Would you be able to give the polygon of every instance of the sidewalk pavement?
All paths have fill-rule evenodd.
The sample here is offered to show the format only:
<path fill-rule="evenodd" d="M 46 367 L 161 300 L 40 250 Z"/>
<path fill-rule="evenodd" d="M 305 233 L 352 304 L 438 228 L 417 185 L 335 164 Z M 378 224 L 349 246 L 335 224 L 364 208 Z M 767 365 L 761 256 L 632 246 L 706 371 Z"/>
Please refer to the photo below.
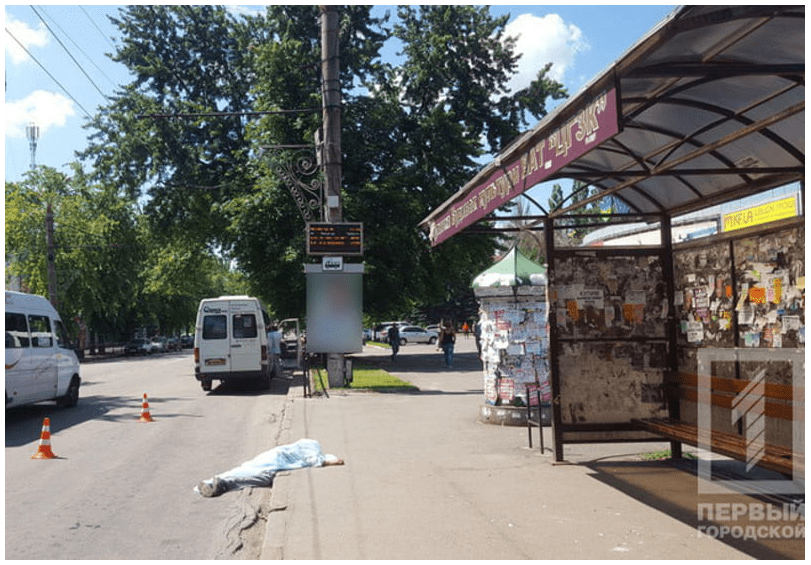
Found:
<path fill-rule="evenodd" d="M 369 392 L 332 389 L 327 397 L 303 398 L 302 387 L 290 387 L 280 441 L 285 444 L 305 437 L 319 440 L 325 452 L 344 458 L 346 465 L 282 472 L 275 480 L 262 559 L 615 559 L 739 559 L 753 556 L 699 532 L 696 527 L 695 476 L 670 462 L 640 461 L 639 453 L 668 449 L 670 444 L 566 445 L 566 463 L 553 464 L 551 430 L 545 428 L 547 452 L 541 454 L 534 429 L 534 449 L 528 449 L 526 428 L 481 423 L 477 417 L 483 400 L 481 367 L 472 338 L 459 337 L 454 369 L 446 369 L 437 348 L 425 345 L 402 346 L 396 363 L 390 363 L 388 349 L 365 347 L 354 363 L 375 363 L 419 388 L 418 392 Z"/>

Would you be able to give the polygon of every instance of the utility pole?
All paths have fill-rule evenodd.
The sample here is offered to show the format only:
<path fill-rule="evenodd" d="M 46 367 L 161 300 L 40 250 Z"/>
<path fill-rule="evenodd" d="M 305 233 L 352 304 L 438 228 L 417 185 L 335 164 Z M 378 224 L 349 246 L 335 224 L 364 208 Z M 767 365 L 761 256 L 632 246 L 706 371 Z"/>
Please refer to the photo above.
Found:
<path fill-rule="evenodd" d="M 340 138 L 341 96 L 339 70 L 339 45 L 338 38 L 339 16 L 336 5 L 320 5 L 322 62 L 321 61 L 323 113 L 323 161 L 325 180 L 324 220 L 328 223 L 342 222 L 341 191 L 341 151 Z M 328 381 L 331 388 L 344 386 L 345 359 L 343 353 L 327 353 L 327 367 Z"/>
<path fill-rule="evenodd" d="M 55 264 L 54 224 L 54 217 L 51 203 L 48 201 L 46 211 L 46 226 L 47 264 L 48 286 L 49 300 L 55 308 L 58 307 L 57 290 L 57 284 Z"/>
<path fill-rule="evenodd" d="M 341 123 L 341 93 L 339 73 L 339 16 L 336 5 L 321 5 L 320 10 L 321 19 L 322 75 L 323 123 L 324 136 L 323 158 L 325 178 L 325 189 L 324 218 L 326 222 L 342 222 L 342 210 L 340 197 L 341 189 L 341 137 L 340 133 Z"/>

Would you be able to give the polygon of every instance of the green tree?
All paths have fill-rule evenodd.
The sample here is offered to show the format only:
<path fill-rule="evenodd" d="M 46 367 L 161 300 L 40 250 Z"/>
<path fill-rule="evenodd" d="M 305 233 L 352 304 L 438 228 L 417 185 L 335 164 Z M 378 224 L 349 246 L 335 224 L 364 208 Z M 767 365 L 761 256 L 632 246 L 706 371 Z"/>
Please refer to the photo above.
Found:
<path fill-rule="evenodd" d="M 24 289 L 35 294 L 48 295 L 45 224 L 45 206 L 50 203 L 54 216 L 55 263 L 57 279 L 57 296 L 60 312 L 67 323 L 78 315 L 95 333 L 112 337 L 124 332 L 135 311 L 138 289 L 139 269 L 144 247 L 138 236 L 137 219 L 131 203 L 119 197 L 115 191 L 87 184 L 87 180 L 77 166 L 71 179 L 49 167 L 40 167 L 26 174 L 21 183 L 6 183 L 6 257 L 8 274 L 20 278 Z"/>
<path fill-rule="evenodd" d="M 262 17 L 236 19 L 217 6 L 129 6 L 115 21 L 125 38 L 114 59 L 127 65 L 135 76 L 89 126 L 98 130 L 95 144 L 83 156 L 93 160 L 98 174 L 117 182 L 134 198 L 149 186 L 147 212 L 150 234 L 168 244 L 184 237 L 234 260 L 248 279 L 251 292 L 265 298 L 279 316 L 304 314 L 304 226 L 271 146 L 311 144 L 320 123 L 320 24 L 317 6 L 273 6 Z M 518 134 L 528 116 L 543 117 L 546 98 L 562 96 L 563 89 L 540 72 L 534 84 L 517 94 L 505 92 L 517 60 L 512 40 L 503 36 L 507 17 L 493 18 L 486 8 L 463 6 L 398 7 L 398 24 L 388 30 L 385 19 L 373 19 L 369 5 L 340 7 L 340 34 L 344 219 L 364 223 L 366 275 L 364 279 L 365 309 L 376 318 L 406 314 L 417 306 L 468 294 L 471 277 L 489 264 L 497 243 L 491 237 L 464 235 L 431 250 L 426 235 L 417 229 L 418 222 L 474 175 L 484 154 L 501 148 Z M 263 112 L 310 109 L 314 112 L 266 114 L 242 118 L 144 119 L 145 114 L 227 110 Z M 402 43 L 403 64 L 395 68 L 380 61 L 380 50 L 390 34 Z"/>
<path fill-rule="evenodd" d="M 567 225 L 571 228 L 564 230 L 555 230 L 556 245 L 563 246 L 577 246 L 581 244 L 584 237 L 590 230 L 585 224 L 593 224 L 598 219 L 578 217 L 578 214 L 601 214 L 599 201 L 575 209 L 570 212 L 570 217 L 558 221 L 557 225 Z M 575 204 L 598 192 L 596 188 L 590 191 L 589 186 L 581 181 L 573 181 L 568 197 L 564 197 L 563 188 L 558 184 L 554 185 L 548 203 L 551 210 L 561 209 Z"/>
<path fill-rule="evenodd" d="M 123 86 L 87 127 L 95 131 L 91 137 L 93 143 L 79 156 L 92 162 L 96 177 L 114 183 L 135 200 L 147 191 L 146 212 L 156 233 L 182 232 L 202 245 L 216 247 L 227 221 L 219 205 L 240 194 L 251 182 L 247 175 L 248 147 L 245 138 L 245 117 L 239 113 L 254 109 L 249 87 L 254 81 L 251 45 L 264 40 L 263 30 L 255 18 L 233 18 L 224 6 L 152 5 L 131 5 L 121 10 L 119 18 L 111 18 L 121 31 L 122 43 L 112 58 L 126 66 L 134 77 L 132 82 Z"/>

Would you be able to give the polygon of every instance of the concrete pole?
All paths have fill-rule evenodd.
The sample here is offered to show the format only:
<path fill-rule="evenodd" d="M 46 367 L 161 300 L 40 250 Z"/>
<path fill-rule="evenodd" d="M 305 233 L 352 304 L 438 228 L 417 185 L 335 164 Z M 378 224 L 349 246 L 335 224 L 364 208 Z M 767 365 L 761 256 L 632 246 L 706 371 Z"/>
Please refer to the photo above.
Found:
<path fill-rule="evenodd" d="M 47 248 L 46 253 L 47 264 L 48 286 L 49 300 L 56 309 L 58 307 L 56 274 L 55 265 L 54 223 L 54 217 L 51 203 L 48 203 L 46 210 L 46 244 Z"/>
<path fill-rule="evenodd" d="M 336 5 L 320 6 L 321 22 L 322 70 L 322 83 L 324 146 L 324 164 L 326 200 L 324 204 L 324 217 L 326 222 L 342 222 L 342 210 L 340 198 L 341 190 L 341 93 L 339 73 L 339 16 Z"/>
<path fill-rule="evenodd" d="M 324 221 L 334 223 L 342 221 L 342 210 L 340 197 L 341 189 L 341 151 L 340 138 L 341 96 L 339 70 L 339 15 L 336 6 L 322 4 L 320 8 L 321 22 L 322 72 L 323 128 L 324 136 L 323 161 L 325 180 Z M 327 373 L 330 388 L 342 387 L 344 383 L 344 354 L 341 352 L 327 353 Z"/>

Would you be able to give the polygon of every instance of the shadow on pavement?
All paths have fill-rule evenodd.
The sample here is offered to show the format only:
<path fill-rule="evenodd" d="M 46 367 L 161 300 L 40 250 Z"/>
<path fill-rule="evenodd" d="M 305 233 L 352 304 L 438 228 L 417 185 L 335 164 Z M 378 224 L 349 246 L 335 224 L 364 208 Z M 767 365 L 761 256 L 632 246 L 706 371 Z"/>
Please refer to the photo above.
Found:
<path fill-rule="evenodd" d="M 804 535 L 801 539 L 787 539 L 782 537 L 783 527 L 793 529 L 800 524 L 804 527 L 804 515 L 800 520 L 788 522 L 774 521 L 750 521 L 748 515 L 734 521 L 711 521 L 705 516 L 699 517 L 698 504 L 721 504 L 724 509 L 736 504 L 770 505 L 782 511 L 787 500 L 782 497 L 767 497 L 743 495 L 717 495 L 699 494 L 697 487 L 697 463 L 692 460 L 590 462 L 583 464 L 592 471 L 592 477 L 694 528 L 713 526 L 742 526 L 741 532 L 752 532 L 764 526 L 763 533 L 778 531 L 779 539 L 773 536 L 747 540 L 742 536 L 734 536 L 730 533 L 719 539 L 728 545 L 757 559 L 805 559 Z"/>
<path fill-rule="evenodd" d="M 214 396 L 218 395 L 229 396 L 252 396 L 269 395 L 282 396 L 287 394 L 291 384 L 291 379 L 289 375 L 279 377 L 272 378 L 270 389 L 264 389 L 261 385 L 256 382 L 250 381 L 230 381 L 220 382 L 219 386 L 214 387 L 208 394 Z"/>
<path fill-rule="evenodd" d="M 15 447 L 39 440 L 44 418 L 50 418 L 50 433 L 54 434 L 90 420 L 105 420 L 110 422 L 125 423 L 136 421 L 140 417 L 143 406 L 143 397 L 131 397 L 94 395 L 90 396 L 81 396 L 76 407 L 61 407 L 52 402 L 46 402 L 6 409 L 5 418 L 5 447 Z M 185 400 L 177 397 L 147 397 L 152 418 L 168 419 L 182 416 L 195 417 L 190 414 L 166 413 L 153 409 L 164 403 Z"/>
<path fill-rule="evenodd" d="M 442 352 L 430 353 L 409 352 L 405 346 L 400 351 L 393 362 L 390 355 L 383 355 L 353 354 L 349 356 L 354 360 L 355 366 L 362 365 L 371 365 L 388 371 L 395 370 L 402 372 L 423 373 L 451 373 L 459 371 L 476 371 L 482 368 L 481 362 L 476 352 L 466 352 L 454 354 L 454 368 L 445 367 Z"/>

